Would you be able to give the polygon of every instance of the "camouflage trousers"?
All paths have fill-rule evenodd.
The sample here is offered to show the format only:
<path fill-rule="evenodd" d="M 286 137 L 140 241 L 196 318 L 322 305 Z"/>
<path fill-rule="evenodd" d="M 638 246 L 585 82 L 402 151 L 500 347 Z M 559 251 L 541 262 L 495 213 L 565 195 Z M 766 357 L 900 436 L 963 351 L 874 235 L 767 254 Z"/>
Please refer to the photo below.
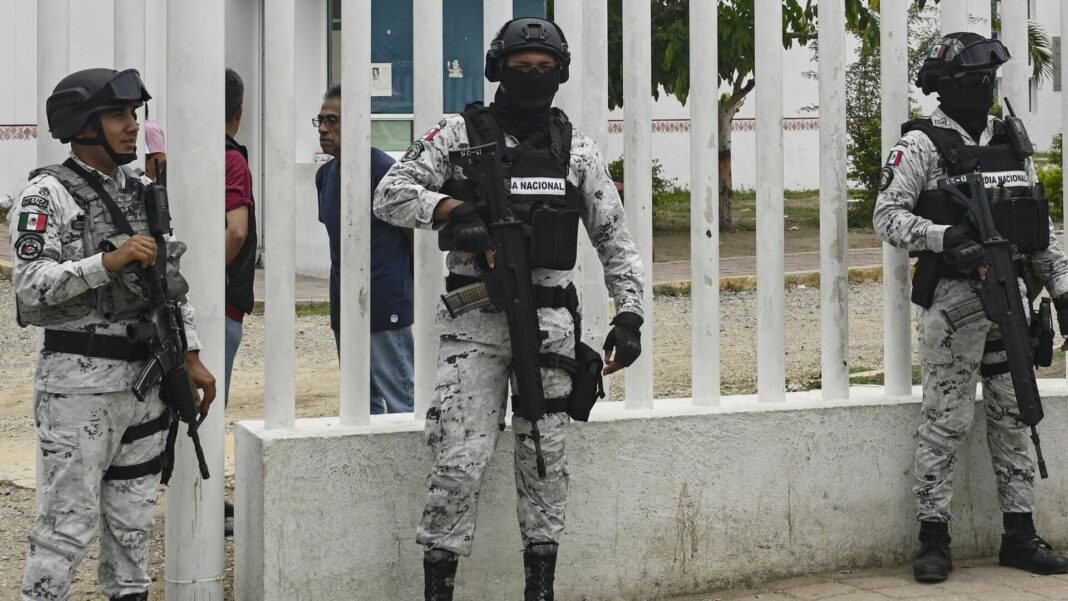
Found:
<path fill-rule="evenodd" d="M 950 502 L 959 447 L 973 421 L 975 406 L 975 384 L 982 366 L 1005 362 L 1005 351 L 987 352 L 987 344 L 1001 339 L 998 326 L 983 317 L 954 329 L 942 312 L 976 296 L 968 281 L 944 279 L 938 284 L 931 309 L 919 309 L 917 329 L 922 370 L 923 402 L 914 470 L 917 519 L 944 522 L 951 520 Z M 1020 422 L 1010 375 L 1006 373 L 982 378 L 988 444 L 997 484 L 998 499 L 1003 512 L 1033 512 L 1035 503 L 1033 463 L 1029 453 L 1029 428 Z"/>
<path fill-rule="evenodd" d="M 433 467 L 428 479 L 427 502 L 417 534 L 418 543 L 466 556 L 470 554 L 475 531 L 481 480 L 495 448 L 504 422 L 511 369 L 511 349 L 503 314 L 488 313 L 461 316 L 454 321 L 439 313 L 439 322 L 447 319 L 441 339 L 436 394 L 426 418 L 426 435 L 434 455 Z M 570 419 L 566 413 L 548 413 L 538 423 L 547 477 L 538 477 L 530 422 L 516 415 L 512 420 L 518 522 L 524 546 L 534 543 L 558 543 L 562 534 L 569 478 L 565 452 L 565 438 Z M 564 324 L 551 314 L 541 320 L 542 329 L 550 333 L 541 350 L 574 357 L 574 339 L 569 316 Z M 570 376 L 561 369 L 541 369 L 545 398 L 566 397 L 571 389 Z M 457 333 L 457 322 L 470 324 L 465 334 Z"/>
<path fill-rule="evenodd" d="M 151 582 L 147 568 L 150 539 L 160 482 L 159 474 L 124 480 L 103 480 L 104 474 L 111 465 L 135 465 L 155 458 L 164 450 L 166 431 L 125 444 L 120 440 L 128 427 L 157 418 L 166 409 L 155 390 L 148 400 L 141 402 L 130 392 L 120 392 L 83 395 L 67 395 L 36 392 L 35 411 L 41 456 L 37 476 L 37 515 L 31 531 L 22 594 L 23 601 L 65 601 L 71 599 L 71 583 L 94 538 L 100 533 L 99 587 L 104 596 L 115 597 L 147 591 Z"/>

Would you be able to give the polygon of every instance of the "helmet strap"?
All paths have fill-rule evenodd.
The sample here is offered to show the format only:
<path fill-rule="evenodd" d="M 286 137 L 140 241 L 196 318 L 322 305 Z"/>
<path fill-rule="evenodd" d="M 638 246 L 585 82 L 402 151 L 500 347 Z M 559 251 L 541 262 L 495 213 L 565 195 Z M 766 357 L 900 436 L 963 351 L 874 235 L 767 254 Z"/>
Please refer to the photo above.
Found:
<path fill-rule="evenodd" d="M 112 161 L 119 166 L 125 165 L 137 159 L 136 153 L 118 153 L 110 144 L 107 140 L 101 123 L 98 117 L 93 120 L 92 125 L 97 134 L 95 138 L 72 138 L 69 143 L 90 146 L 101 146 Z"/>

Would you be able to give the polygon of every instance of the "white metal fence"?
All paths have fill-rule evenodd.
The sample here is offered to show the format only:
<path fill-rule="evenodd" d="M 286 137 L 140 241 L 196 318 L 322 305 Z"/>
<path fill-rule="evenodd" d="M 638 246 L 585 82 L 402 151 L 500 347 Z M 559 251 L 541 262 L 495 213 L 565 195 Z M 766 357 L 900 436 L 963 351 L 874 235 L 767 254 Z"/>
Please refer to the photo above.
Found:
<path fill-rule="evenodd" d="M 223 201 L 222 123 L 224 4 L 211 0 L 187 0 L 167 4 L 171 195 L 178 199 L 177 231 L 191 246 L 186 258 L 206 364 L 215 374 L 222 374 L 223 308 L 222 233 Z M 294 108 L 297 0 L 264 0 L 264 159 L 267 259 L 265 417 L 266 427 L 284 429 L 295 426 L 295 249 Z M 371 0 L 344 0 L 343 68 L 343 205 L 340 420 L 343 425 L 369 425 L 369 373 L 370 195 L 370 46 Z M 700 406 L 718 405 L 720 384 L 717 96 L 717 2 L 691 1 L 691 77 L 691 199 L 693 402 Z M 785 401 L 785 336 L 782 129 L 783 77 L 781 0 L 756 0 L 758 398 L 769 403 Z M 819 23 L 821 288 L 823 398 L 844 399 L 849 396 L 848 365 L 845 109 L 846 34 L 844 0 L 822 0 Z M 641 359 L 626 371 L 625 407 L 638 411 L 653 407 L 653 349 L 659 341 L 653 325 L 650 68 L 652 59 L 650 1 L 623 0 L 627 219 L 646 269 L 646 321 Z M 215 478 L 202 483 L 188 462 L 180 462 L 169 490 L 167 564 L 168 599 L 222 599 L 222 412 L 216 409 L 201 432 Z M 607 134 L 607 0 L 557 1 L 557 17 L 570 38 L 575 64 L 558 100 L 578 126 L 603 147 Z M 430 231 L 416 237 L 415 420 L 422 419 L 433 391 L 437 346 L 432 319 L 443 277 L 441 257 Z M 908 264 L 905 252 L 884 248 L 886 394 L 899 397 L 911 392 L 911 350 Z M 908 114 L 907 1 L 883 0 L 881 17 L 883 129 L 882 146 L 888 152 Z M 427 131 L 442 115 L 442 6 L 437 0 L 415 0 L 415 132 Z M 69 71 L 69 0 L 38 2 L 38 122 L 45 123 L 44 102 L 54 84 Z M 1004 66 L 1004 81 L 1018 111 L 1027 109 L 1027 1 L 1002 0 L 1002 38 L 1017 59 Z M 607 330 L 607 296 L 597 258 L 585 241 L 579 279 L 585 300 L 585 336 L 599 341 Z M 117 67 L 139 66 L 145 63 L 144 12 L 137 1 L 116 0 Z M 982 2 L 942 2 L 948 30 L 990 23 Z M 511 14 L 511 0 L 484 0 L 484 36 L 488 41 Z M 38 137 L 38 161 L 43 164 L 63 159 L 65 149 L 45 134 Z M 1062 8 L 1063 30 L 1068 31 L 1068 9 Z M 487 84 L 488 99 L 496 87 Z"/>

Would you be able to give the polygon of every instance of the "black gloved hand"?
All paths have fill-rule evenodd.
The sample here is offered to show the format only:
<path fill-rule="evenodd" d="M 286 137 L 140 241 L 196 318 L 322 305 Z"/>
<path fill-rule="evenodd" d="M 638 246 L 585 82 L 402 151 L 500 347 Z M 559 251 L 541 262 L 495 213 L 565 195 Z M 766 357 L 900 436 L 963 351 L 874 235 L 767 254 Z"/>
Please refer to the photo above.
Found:
<path fill-rule="evenodd" d="M 1053 304 L 1056 311 L 1059 331 L 1062 336 L 1068 336 L 1068 292 L 1053 299 Z"/>
<path fill-rule="evenodd" d="M 614 351 L 613 361 L 624 367 L 629 367 L 640 356 L 641 350 L 640 328 L 644 321 L 642 317 L 632 312 L 621 312 L 610 322 L 613 326 L 606 338 L 602 349 L 609 352 Z"/>
<path fill-rule="evenodd" d="M 985 250 L 977 241 L 978 235 L 970 224 L 965 223 L 952 226 L 945 232 L 943 240 L 943 253 L 947 261 L 959 270 L 963 272 L 971 271 L 985 264 Z"/>
<path fill-rule="evenodd" d="M 492 238 L 488 228 L 478 213 L 474 203 L 463 202 L 452 209 L 448 217 L 448 222 L 452 232 L 453 250 L 471 252 L 484 252 L 492 249 Z"/>

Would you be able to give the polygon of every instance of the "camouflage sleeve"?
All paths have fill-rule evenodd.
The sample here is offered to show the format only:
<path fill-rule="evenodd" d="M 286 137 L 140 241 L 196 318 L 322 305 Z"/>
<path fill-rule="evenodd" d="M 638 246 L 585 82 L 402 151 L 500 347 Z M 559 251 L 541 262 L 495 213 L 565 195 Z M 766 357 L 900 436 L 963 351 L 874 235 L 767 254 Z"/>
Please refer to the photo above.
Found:
<path fill-rule="evenodd" d="M 572 147 L 572 167 L 576 172 L 581 201 L 581 217 L 604 270 L 605 284 L 614 301 L 617 312 L 629 311 L 643 316 L 642 298 L 644 283 L 644 270 L 638 251 L 627 228 L 623 206 L 602 155 L 591 140 L 575 130 Z"/>
<path fill-rule="evenodd" d="M 196 330 L 194 319 L 195 312 L 193 306 L 186 300 L 180 304 L 185 330 L 188 351 L 200 351 L 201 345 Z"/>
<path fill-rule="evenodd" d="M 877 235 L 892 246 L 910 251 L 924 251 L 941 252 L 944 233 L 948 226 L 938 225 L 912 212 L 920 194 L 925 188 L 938 159 L 934 145 L 927 136 L 917 131 L 908 133 L 893 147 L 882 170 L 880 190 L 874 210 L 873 223 Z"/>
<path fill-rule="evenodd" d="M 12 246 L 13 274 L 16 295 L 20 301 L 30 306 L 57 305 L 108 283 L 111 277 L 104 266 L 101 252 L 78 260 L 64 259 L 64 245 L 81 239 L 81 232 L 72 228 L 74 202 L 65 189 L 51 178 L 41 177 L 31 182 L 15 201 L 9 216 L 10 238 Z"/>
<path fill-rule="evenodd" d="M 448 196 L 437 191 L 452 175 L 452 168 L 448 155 L 449 150 L 459 147 L 461 142 L 466 142 L 466 131 L 462 116 L 444 120 L 420 138 L 413 142 L 401 160 L 393 164 L 376 189 L 373 202 L 374 213 L 379 219 L 400 227 L 435 229 L 433 213 L 438 204 Z"/>
<path fill-rule="evenodd" d="M 1052 298 L 1068 293 L 1068 260 L 1059 245 L 1052 220 L 1049 221 L 1049 245 L 1047 249 L 1033 253 L 1029 257 L 1032 275 L 1043 283 Z M 1033 161 L 1028 159 L 1028 172 L 1032 182 L 1036 182 L 1038 178 Z"/>

